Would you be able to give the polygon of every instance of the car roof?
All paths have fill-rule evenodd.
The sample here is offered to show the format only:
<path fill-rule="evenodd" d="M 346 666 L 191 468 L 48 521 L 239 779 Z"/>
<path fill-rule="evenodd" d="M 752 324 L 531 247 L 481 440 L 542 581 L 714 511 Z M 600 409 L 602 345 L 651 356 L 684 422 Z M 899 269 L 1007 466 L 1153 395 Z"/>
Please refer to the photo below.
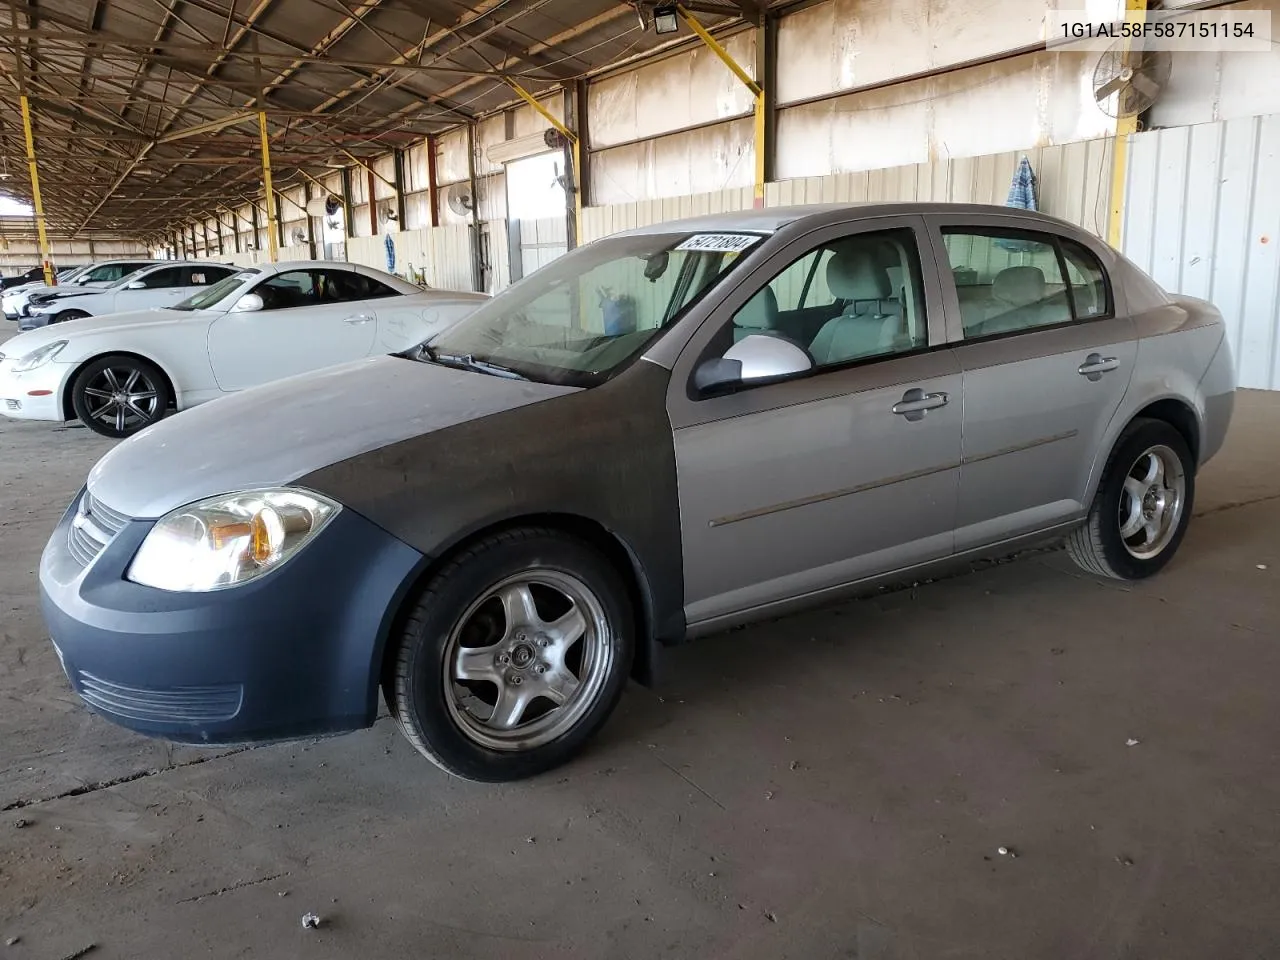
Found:
<path fill-rule="evenodd" d="M 346 261 L 322 260 L 292 260 L 273 263 L 255 264 L 243 269 L 256 269 L 265 273 L 276 273 L 296 269 L 309 269 L 332 268 L 355 272 L 359 272 L 358 268 L 377 270 L 377 268 L 369 267 Z M 377 271 L 381 274 L 385 271 Z"/>
<path fill-rule="evenodd" d="M 836 215 L 855 215 L 869 218 L 895 216 L 938 214 L 997 214 L 1022 218 L 1032 222 L 1071 226 L 1068 222 L 1041 213 L 1008 206 L 937 202 L 866 202 L 798 205 L 733 211 L 657 223 L 623 232 L 619 235 L 718 231 L 772 233 L 788 225 L 810 219 L 820 222 L 830 221 Z"/>

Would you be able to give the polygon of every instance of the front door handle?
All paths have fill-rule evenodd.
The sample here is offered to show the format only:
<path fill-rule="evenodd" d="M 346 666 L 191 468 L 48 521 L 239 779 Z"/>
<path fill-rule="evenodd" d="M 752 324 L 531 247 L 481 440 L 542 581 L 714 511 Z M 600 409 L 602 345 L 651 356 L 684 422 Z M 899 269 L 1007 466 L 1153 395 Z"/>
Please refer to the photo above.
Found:
<path fill-rule="evenodd" d="M 1092 381 L 1099 381 L 1103 374 L 1115 370 L 1119 367 L 1119 360 L 1114 357 L 1103 357 L 1099 354 L 1093 353 L 1086 358 L 1084 363 L 1079 366 L 1078 373 Z"/>
<path fill-rule="evenodd" d="M 369 315 L 362 314 L 360 315 L 355 315 L 345 318 L 343 322 L 349 324 L 362 324 L 370 322 L 374 320 L 374 317 Z"/>
<path fill-rule="evenodd" d="M 918 388 L 912 388 L 905 393 L 902 399 L 891 408 L 893 413 L 904 417 L 911 422 L 916 422 L 923 419 L 929 410 L 945 406 L 949 401 L 949 395 L 944 392 L 926 393 Z"/>

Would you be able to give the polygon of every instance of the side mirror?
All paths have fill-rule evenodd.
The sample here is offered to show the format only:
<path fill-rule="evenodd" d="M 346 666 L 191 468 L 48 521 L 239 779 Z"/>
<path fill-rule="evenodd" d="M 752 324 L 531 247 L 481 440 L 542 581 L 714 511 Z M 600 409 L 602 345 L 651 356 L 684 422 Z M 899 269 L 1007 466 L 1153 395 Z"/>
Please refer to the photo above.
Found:
<path fill-rule="evenodd" d="M 136 280 L 127 284 L 125 289 L 132 290 L 138 290 L 147 288 L 145 282 L 141 280 Z"/>
<path fill-rule="evenodd" d="M 260 295 L 252 293 L 248 293 L 240 297 L 232 308 L 231 312 L 237 313 L 244 312 L 256 312 L 264 309 L 264 301 Z"/>
<path fill-rule="evenodd" d="M 700 393 L 722 392 L 741 385 L 778 379 L 805 373 L 813 369 L 813 363 L 807 352 L 790 341 L 779 337 L 753 333 L 734 344 L 723 357 L 707 360 L 694 373 L 694 385 Z"/>
<path fill-rule="evenodd" d="M 83 277 L 78 278 L 73 282 L 77 285 L 83 285 L 87 283 L 89 279 L 86 275 Z"/>

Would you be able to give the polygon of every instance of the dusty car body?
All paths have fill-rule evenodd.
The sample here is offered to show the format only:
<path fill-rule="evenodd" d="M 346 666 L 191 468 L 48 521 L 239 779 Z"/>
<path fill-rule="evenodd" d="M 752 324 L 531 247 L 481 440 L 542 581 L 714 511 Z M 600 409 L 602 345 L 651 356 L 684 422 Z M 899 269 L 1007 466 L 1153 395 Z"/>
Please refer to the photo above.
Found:
<path fill-rule="evenodd" d="M 1073 558 L 1098 575 L 1135 579 L 1156 573 L 1176 552 L 1192 510 L 1196 470 L 1222 446 L 1236 386 L 1222 318 L 1209 303 L 1169 295 L 1119 254 L 1079 228 L 1035 213 L 979 206 L 896 204 L 770 209 L 657 225 L 589 244 L 535 273 L 421 347 L 253 389 L 159 424 L 114 449 L 96 467 L 50 539 L 39 571 L 46 619 L 72 685 L 96 711 L 143 732 L 195 742 L 258 740 L 354 729 L 373 723 L 380 690 L 411 742 L 435 763 L 460 776 L 493 781 L 536 774 L 571 757 L 610 714 L 628 675 L 649 678 L 661 645 L 854 593 L 883 582 L 1050 537 L 1066 537 Z"/>

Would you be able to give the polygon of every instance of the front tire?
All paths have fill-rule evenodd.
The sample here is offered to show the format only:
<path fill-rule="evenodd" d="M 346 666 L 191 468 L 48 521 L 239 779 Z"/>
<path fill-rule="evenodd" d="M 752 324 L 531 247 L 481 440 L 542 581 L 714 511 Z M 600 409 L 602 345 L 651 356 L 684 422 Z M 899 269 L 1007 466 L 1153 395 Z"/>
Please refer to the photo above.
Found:
<path fill-rule="evenodd" d="M 163 418 L 172 399 L 168 381 L 156 366 L 140 358 L 124 355 L 113 355 L 100 358 L 88 364 L 78 373 L 71 386 L 72 405 L 77 417 L 91 430 L 106 437 L 121 438 L 130 436 Z"/>
<path fill-rule="evenodd" d="M 50 324 L 60 323 L 92 316 L 88 313 L 80 310 L 67 310 L 59 313 L 50 320 Z"/>
<path fill-rule="evenodd" d="M 1138 418 L 1121 435 L 1106 466 L 1086 523 L 1067 537 L 1067 551 L 1075 563 L 1089 573 L 1114 579 L 1135 580 L 1148 578 L 1163 568 L 1175 555 L 1189 523 L 1194 501 L 1196 464 L 1184 437 L 1165 421 Z"/>
<path fill-rule="evenodd" d="M 489 536 L 466 549 L 428 582 L 411 609 L 390 656 L 385 689 L 389 708 L 414 748 L 447 772 L 468 780 L 490 782 L 518 780 L 550 770 L 573 757 L 608 718 L 621 695 L 634 656 L 634 615 L 626 588 L 607 558 L 584 542 L 552 529 L 522 528 Z"/>

